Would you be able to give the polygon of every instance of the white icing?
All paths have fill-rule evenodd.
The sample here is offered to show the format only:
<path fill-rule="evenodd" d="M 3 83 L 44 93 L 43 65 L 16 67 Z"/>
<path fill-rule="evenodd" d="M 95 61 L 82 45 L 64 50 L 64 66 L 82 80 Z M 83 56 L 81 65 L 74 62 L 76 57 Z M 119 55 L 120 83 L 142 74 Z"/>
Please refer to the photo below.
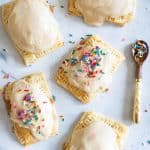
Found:
<path fill-rule="evenodd" d="M 10 15 L 8 19 L 8 31 L 13 41 L 19 48 L 29 52 L 36 53 L 38 52 L 47 50 L 53 47 L 56 43 L 57 42 L 61 40 L 61 36 L 58 27 L 58 25 L 51 11 L 50 7 L 46 1 L 44 0 L 18 0 L 15 5 L 15 6 Z"/>
<path fill-rule="evenodd" d="M 105 21 L 106 17 L 110 16 L 113 17 L 118 17 L 122 16 L 127 15 L 130 13 L 134 13 L 136 5 L 136 0 L 76 0 L 75 6 L 77 9 L 84 17 L 85 22 L 92 25 L 100 25 Z"/>
<path fill-rule="evenodd" d="M 116 134 L 111 127 L 110 127 L 102 122 L 97 122 L 93 123 L 87 127 L 83 129 L 74 132 L 74 133 L 71 138 L 71 142 L 69 150 L 119 150 L 118 146 L 116 142 Z"/>
<path fill-rule="evenodd" d="M 14 122 L 18 123 L 22 127 L 30 129 L 34 137 L 39 140 L 47 138 L 50 136 L 53 131 L 55 125 L 57 125 L 56 121 L 57 119 L 56 115 L 54 115 L 55 113 L 55 109 L 54 105 L 43 91 L 36 85 L 29 85 L 26 81 L 22 80 L 21 80 L 14 84 L 11 97 L 11 118 Z M 29 125 L 24 124 L 22 120 L 18 119 L 18 110 L 28 110 L 26 109 L 30 107 L 25 105 L 25 104 L 29 104 L 23 101 L 23 100 L 26 94 L 30 93 L 29 92 L 32 92 L 32 94 L 34 97 L 35 102 L 38 106 L 40 109 L 41 113 L 38 114 L 38 120 L 36 121 L 31 122 L 31 124 Z M 27 89 L 29 89 L 29 91 L 23 91 Z M 38 128 L 40 125 L 40 129 Z M 43 120 L 44 118 L 44 122 Z"/>
<path fill-rule="evenodd" d="M 84 45 L 80 45 L 77 47 L 75 52 L 73 55 L 68 56 L 67 60 L 68 59 L 70 60 L 73 58 L 77 58 L 78 62 L 76 65 L 70 65 L 70 63 L 65 62 L 67 63 L 62 64 L 63 69 L 67 72 L 66 74 L 68 77 L 70 83 L 75 86 L 85 91 L 89 94 L 89 97 L 94 92 L 98 91 L 102 89 L 108 89 L 111 81 L 111 75 L 110 73 L 112 68 L 112 64 L 114 60 L 114 56 L 105 49 L 107 48 L 105 48 L 98 43 L 97 42 L 93 42 L 91 46 Z M 91 78 L 87 76 L 87 72 L 86 71 L 80 72 L 79 69 L 83 70 L 88 66 L 82 60 L 81 62 L 82 54 L 85 52 L 89 52 L 94 48 L 97 46 L 99 46 L 101 52 L 101 49 L 103 53 L 106 53 L 106 55 L 101 55 L 97 57 L 102 59 L 101 60 L 98 64 L 100 65 L 95 67 L 94 71 L 98 71 L 102 70 L 104 72 L 102 73 L 97 73 L 94 78 Z M 78 47 L 82 47 L 80 50 L 76 50 L 79 48 Z M 93 56 L 92 59 L 94 58 Z"/>

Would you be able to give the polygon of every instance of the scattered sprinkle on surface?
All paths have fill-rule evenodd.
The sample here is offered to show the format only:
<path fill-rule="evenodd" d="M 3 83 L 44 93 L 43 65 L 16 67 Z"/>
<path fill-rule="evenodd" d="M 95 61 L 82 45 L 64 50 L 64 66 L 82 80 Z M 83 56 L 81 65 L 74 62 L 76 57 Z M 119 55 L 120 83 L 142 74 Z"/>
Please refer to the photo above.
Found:
<path fill-rule="evenodd" d="M 3 75 L 3 79 L 11 79 L 9 78 L 14 79 L 16 80 L 16 78 L 12 75 L 11 74 L 6 72 L 3 70 L 1 70 L 1 72 Z"/>
<path fill-rule="evenodd" d="M 73 37 L 73 34 L 69 34 L 69 37 Z"/>
<path fill-rule="evenodd" d="M 150 144 L 150 140 L 148 140 L 147 143 Z"/>
<path fill-rule="evenodd" d="M 75 44 L 75 41 L 68 41 L 68 43 L 73 44 Z"/>
<path fill-rule="evenodd" d="M 83 40 L 86 38 L 82 37 L 79 39 Z"/>
<path fill-rule="evenodd" d="M 62 5 L 59 7 L 64 8 L 64 6 Z"/>
<path fill-rule="evenodd" d="M 146 110 L 145 108 L 144 112 L 148 112 L 147 108 Z"/>
<path fill-rule="evenodd" d="M 88 37 L 92 36 L 92 34 L 86 34 L 87 38 Z"/>
<path fill-rule="evenodd" d="M 59 118 L 60 118 L 63 123 L 64 121 L 64 115 L 60 115 Z"/>
<path fill-rule="evenodd" d="M 55 102 L 56 101 L 56 97 L 53 95 L 52 94 L 52 98 Z"/>
<path fill-rule="evenodd" d="M 7 62 L 7 55 L 8 51 L 5 49 L 1 49 L 0 52 L 0 57 L 3 61 Z"/>
<path fill-rule="evenodd" d="M 140 144 L 143 146 L 145 146 L 145 143 L 143 142 Z"/>

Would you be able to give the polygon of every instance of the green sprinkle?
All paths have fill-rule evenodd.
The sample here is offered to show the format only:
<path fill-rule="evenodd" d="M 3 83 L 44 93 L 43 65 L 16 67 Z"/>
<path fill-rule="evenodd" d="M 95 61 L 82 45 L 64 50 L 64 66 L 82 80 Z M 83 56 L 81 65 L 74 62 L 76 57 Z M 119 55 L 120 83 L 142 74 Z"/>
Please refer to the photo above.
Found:
<path fill-rule="evenodd" d="M 72 53 L 72 55 L 74 55 L 76 51 L 77 50 L 73 50 Z"/>
<path fill-rule="evenodd" d="M 137 50 L 138 48 L 142 48 L 140 47 L 142 46 L 136 45 Z"/>
<path fill-rule="evenodd" d="M 34 118 L 37 122 L 38 119 L 38 116 L 36 115 L 35 114 Z"/>
<path fill-rule="evenodd" d="M 101 55 L 106 55 L 108 53 L 106 53 L 101 50 L 101 52 L 100 50 Z"/>
<path fill-rule="evenodd" d="M 52 95 L 53 100 L 56 101 L 56 99 L 54 95 Z"/>
<path fill-rule="evenodd" d="M 93 35 L 91 34 L 86 34 L 86 36 L 90 37 L 91 36 Z"/>
<path fill-rule="evenodd" d="M 82 37 L 79 39 L 83 40 L 86 38 Z"/>
<path fill-rule="evenodd" d="M 31 120 L 32 119 L 28 120 L 25 122 L 24 123 L 25 125 L 29 125 L 31 121 Z"/>
<path fill-rule="evenodd" d="M 83 72 L 83 70 L 82 69 L 78 69 L 78 72 Z"/>

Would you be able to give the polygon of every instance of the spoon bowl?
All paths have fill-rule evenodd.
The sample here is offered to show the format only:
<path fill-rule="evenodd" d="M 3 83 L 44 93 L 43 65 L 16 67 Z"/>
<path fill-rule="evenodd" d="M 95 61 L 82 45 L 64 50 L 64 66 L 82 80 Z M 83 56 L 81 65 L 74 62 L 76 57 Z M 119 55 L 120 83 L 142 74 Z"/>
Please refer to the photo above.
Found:
<path fill-rule="evenodd" d="M 142 65 L 144 61 L 145 61 L 147 57 L 149 52 L 149 48 L 147 43 L 145 41 L 141 40 L 137 40 L 135 44 L 134 44 L 132 48 L 132 52 L 135 62 L 140 65 L 141 64 Z"/>

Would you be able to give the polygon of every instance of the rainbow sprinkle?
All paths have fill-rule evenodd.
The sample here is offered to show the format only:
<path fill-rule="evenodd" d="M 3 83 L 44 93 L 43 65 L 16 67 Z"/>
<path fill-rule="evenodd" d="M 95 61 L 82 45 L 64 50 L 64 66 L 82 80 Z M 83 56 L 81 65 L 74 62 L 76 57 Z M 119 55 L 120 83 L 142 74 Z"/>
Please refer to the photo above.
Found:
<path fill-rule="evenodd" d="M 34 97 L 33 98 L 32 93 L 28 93 L 27 96 L 26 94 L 23 100 L 26 101 L 31 101 Z"/>
<path fill-rule="evenodd" d="M 104 56 L 108 54 L 99 47 L 100 46 L 95 46 L 94 48 L 88 49 L 82 47 L 82 46 L 77 47 L 79 48 L 73 50 L 71 54 L 71 57 L 69 59 L 65 59 L 63 62 L 63 65 L 67 66 L 65 67 L 71 66 L 75 66 L 79 64 L 81 64 L 78 69 L 77 72 L 87 74 L 85 75 L 89 78 L 93 78 L 97 76 L 96 75 L 100 73 L 103 74 L 104 74 L 103 70 L 101 68 L 100 70 L 101 61 L 102 61 Z M 81 54 L 79 55 L 75 53 L 77 53 L 79 52 L 79 50 Z M 78 76 L 75 72 L 75 76 L 78 77 Z M 80 43 L 81 46 L 83 43 Z"/>
<path fill-rule="evenodd" d="M 24 109 L 19 109 L 17 112 L 17 118 L 23 122 L 23 124 L 27 126 L 32 125 L 37 122 L 39 118 L 38 116 L 41 112 L 41 111 L 35 100 L 33 95 L 31 91 L 30 93 L 27 93 L 24 97 L 23 99 Z"/>

